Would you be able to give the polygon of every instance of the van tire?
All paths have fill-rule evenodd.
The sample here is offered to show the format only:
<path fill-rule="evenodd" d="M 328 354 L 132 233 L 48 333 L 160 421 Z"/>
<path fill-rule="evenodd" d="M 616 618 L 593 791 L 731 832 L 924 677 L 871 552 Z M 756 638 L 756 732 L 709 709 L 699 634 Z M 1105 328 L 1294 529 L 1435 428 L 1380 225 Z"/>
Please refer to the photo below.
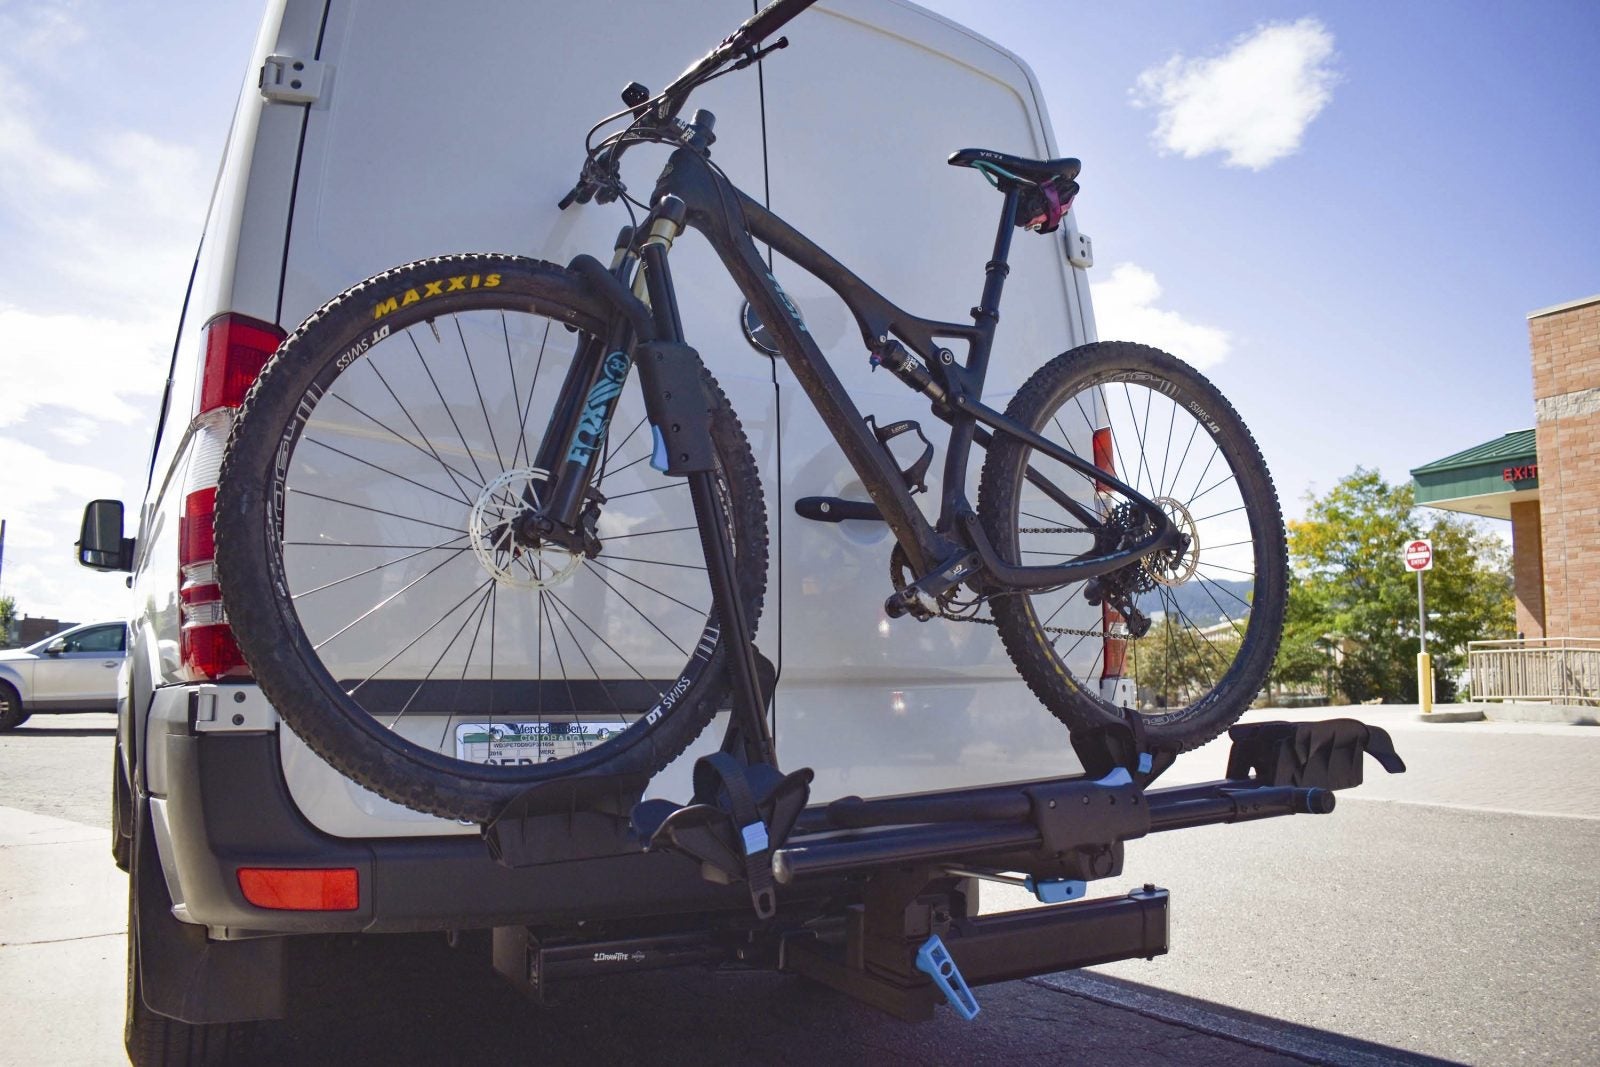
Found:
<path fill-rule="evenodd" d="M 282 344 L 244 399 L 226 449 L 219 481 L 214 524 L 217 576 L 233 633 L 261 689 L 286 722 L 318 755 L 355 782 L 396 802 L 439 817 L 488 822 L 510 801 L 538 783 L 574 776 L 651 775 L 684 751 L 710 720 L 726 694 L 726 645 L 707 627 L 696 644 L 675 641 L 690 659 L 671 691 L 657 697 L 653 720 L 643 716 L 607 739 L 559 760 L 520 766 L 493 766 L 460 760 L 402 738 L 354 699 L 334 677 L 300 624 L 283 555 L 283 514 L 273 501 L 287 497 L 299 435 L 316 417 L 314 408 L 340 374 L 372 359 L 381 343 L 425 323 L 449 336 L 452 317 L 480 312 L 533 313 L 585 335 L 605 335 L 611 311 L 578 276 L 560 267 L 515 256 L 484 254 L 441 257 L 405 265 L 358 284 L 317 311 Z M 755 625 L 765 590 L 768 543 L 765 508 L 756 465 L 741 425 L 714 379 L 701 367 L 700 372 L 711 414 L 711 431 L 747 617 Z M 438 278 L 494 275 L 495 289 L 440 293 Z M 419 303 L 418 292 L 430 284 L 432 295 Z M 547 412 L 525 416 L 530 427 Z"/>

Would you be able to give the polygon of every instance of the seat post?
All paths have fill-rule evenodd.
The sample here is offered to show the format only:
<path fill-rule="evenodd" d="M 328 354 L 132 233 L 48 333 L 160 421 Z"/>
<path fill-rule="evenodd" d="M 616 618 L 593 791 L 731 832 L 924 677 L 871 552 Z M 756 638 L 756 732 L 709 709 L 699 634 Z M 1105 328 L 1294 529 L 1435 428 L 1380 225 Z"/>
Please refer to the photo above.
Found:
<path fill-rule="evenodd" d="M 971 310 L 975 321 L 980 326 L 987 322 L 992 326 L 998 319 L 998 309 L 1005 280 L 1009 273 L 1008 257 L 1020 199 L 1020 188 L 1009 182 L 1004 192 L 1004 200 L 992 255 L 985 269 L 985 283 L 979 306 Z"/>

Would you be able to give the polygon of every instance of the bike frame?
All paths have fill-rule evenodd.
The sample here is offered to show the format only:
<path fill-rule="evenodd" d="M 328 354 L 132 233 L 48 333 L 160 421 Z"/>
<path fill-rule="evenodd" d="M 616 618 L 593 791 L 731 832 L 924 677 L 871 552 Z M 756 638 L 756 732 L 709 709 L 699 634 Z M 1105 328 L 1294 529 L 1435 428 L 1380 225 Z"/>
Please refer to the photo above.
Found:
<path fill-rule="evenodd" d="M 684 147 L 674 151 L 660 176 L 651 202 L 657 205 L 613 267 L 613 275 L 647 294 L 659 337 L 684 340 L 665 259 L 671 242 L 651 234 L 669 197 L 682 202 L 687 225 L 704 235 L 771 335 L 782 356 L 839 445 L 919 578 L 940 572 L 944 587 L 983 576 L 992 590 L 1023 591 L 1058 587 L 1119 569 L 1176 540 L 1176 530 L 1161 507 L 1104 470 L 981 402 L 1020 196 L 1017 186 L 1007 188 L 981 298 L 970 325 L 921 318 L 897 306 L 772 212 L 737 189 L 710 164 L 703 149 Z M 990 431 L 1008 435 L 1126 497 L 1148 515 L 1156 532 L 1133 545 L 1100 550 L 1061 565 L 1025 566 L 1004 562 L 982 530 L 965 492 L 972 443 L 987 446 L 994 438 Z M 950 425 L 937 524 L 930 524 L 918 508 L 893 458 L 872 432 L 757 248 L 757 239 L 829 286 L 851 310 L 872 357 L 931 400 L 934 414 Z M 602 346 L 591 346 L 591 358 L 575 362 L 546 440 L 546 461 L 551 441 L 570 448 L 586 430 L 579 417 L 583 398 L 596 396 Z M 559 462 L 544 469 L 556 471 L 551 510 L 571 522 L 589 479 L 589 464 Z M 1027 480 L 1094 532 L 1106 526 L 1100 515 L 1030 467 Z M 619 351 L 627 330 L 614 327 L 603 351 Z M 966 360 L 958 360 L 940 341 L 966 342 Z M 629 273 L 637 263 L 644 274 L 637 280 Z M 615 401 L 603 412 L 607 425 Z"/>

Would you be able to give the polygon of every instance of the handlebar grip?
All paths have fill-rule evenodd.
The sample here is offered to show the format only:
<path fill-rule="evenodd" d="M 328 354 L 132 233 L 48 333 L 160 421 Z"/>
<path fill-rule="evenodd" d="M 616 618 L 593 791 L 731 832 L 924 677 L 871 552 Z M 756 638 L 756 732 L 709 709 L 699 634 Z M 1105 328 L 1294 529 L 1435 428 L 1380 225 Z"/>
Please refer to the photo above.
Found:
<path fill-rule="evenodd" d="M 728 40 L 728 44 L 741 48 L 758 43 L 782 27 L 813 4 L 817 0 L 777 0 L 758 12 L 740 26 Z"/>

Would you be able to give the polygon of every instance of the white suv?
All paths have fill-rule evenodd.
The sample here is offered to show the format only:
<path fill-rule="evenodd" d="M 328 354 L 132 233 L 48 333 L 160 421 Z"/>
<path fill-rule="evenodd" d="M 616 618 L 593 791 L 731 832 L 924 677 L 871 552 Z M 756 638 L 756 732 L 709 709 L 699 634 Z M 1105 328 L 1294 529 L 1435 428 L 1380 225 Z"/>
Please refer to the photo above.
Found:
<path fill-rule="evenodd" d="M 0 651 L 0 731 L 14 729 L 34 714 L 77 712 L 108 712 L 116 709 L 117 679 L 124 660 L 126 644 L 126 623 L 119 621 L 79 625 L 24 648 Z"/>

